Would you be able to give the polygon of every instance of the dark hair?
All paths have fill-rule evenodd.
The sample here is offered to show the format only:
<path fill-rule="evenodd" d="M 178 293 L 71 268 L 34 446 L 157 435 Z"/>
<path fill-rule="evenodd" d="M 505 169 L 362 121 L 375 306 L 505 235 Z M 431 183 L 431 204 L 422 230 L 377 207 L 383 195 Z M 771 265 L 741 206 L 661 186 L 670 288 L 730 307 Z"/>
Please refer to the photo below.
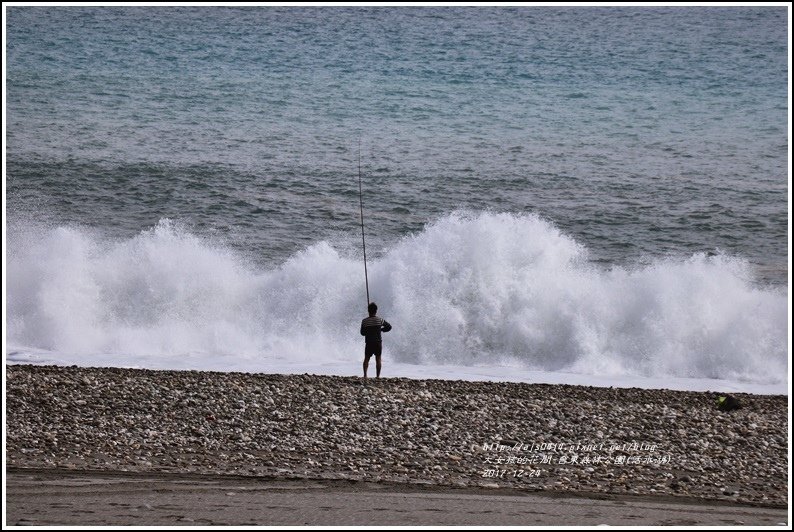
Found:
<path fill-rule="evenodd" d="M 377 305 L 373 302 L 368 305 L 368 309 L 369 313 L 373 315 L 377 313 L 377 309 L 378 309 Z"/>

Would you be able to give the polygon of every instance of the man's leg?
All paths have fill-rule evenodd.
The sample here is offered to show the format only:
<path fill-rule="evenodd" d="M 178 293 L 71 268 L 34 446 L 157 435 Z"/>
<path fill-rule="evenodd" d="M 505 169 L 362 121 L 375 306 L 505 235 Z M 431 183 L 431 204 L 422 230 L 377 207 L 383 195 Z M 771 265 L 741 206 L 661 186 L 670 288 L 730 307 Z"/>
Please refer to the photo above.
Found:
<path fill-rule="evenodd" d="M 368 353 L 365 353 L 365 359 L 364 357 L 363 367 L 364 379 L 368 378 L 367 377 L 367 373 L 370 356 Z"/>
<path fill-rule="evenodd" d="M 382 364 L 381 363 L 381 355 L 377 354 L 375 358 L 376 358 L 376 377 L 378 378 L 380 377 Z"/>

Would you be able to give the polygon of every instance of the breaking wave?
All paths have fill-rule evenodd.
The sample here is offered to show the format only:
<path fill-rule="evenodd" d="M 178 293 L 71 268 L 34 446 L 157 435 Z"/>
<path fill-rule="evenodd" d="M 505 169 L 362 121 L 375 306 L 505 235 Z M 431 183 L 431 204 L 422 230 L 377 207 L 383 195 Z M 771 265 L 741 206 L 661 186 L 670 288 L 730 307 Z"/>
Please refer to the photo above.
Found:
<path fill-rule="evenodd" d="M 515 364 L 526 369 L 600 375 L 714 378 L 763 383 L 785 382 L 787 371 L 787 290 L 755 285 L 750 266 L 741 259 L 719 255 L 657 259 L 644 265 L 604 268 L 587 261 L 587 249 L 535 214 L 455 213 L 436 220 L 421 232 L 404 238 L 369 264 L 370 291 L 383 316 L 395 326 L 385 344 L 389 357 L 399 362 L 461 366 L 480 364 Z M 362 261 L 323 241 L 301 251 L 273 269 L 263 269 L 226 246 L 213 243 L 166 219 L 128 240 L 110 239 L 84 228 L 64 226 L 8 229 L 8 349 L 54 352 L 60 362 L 91 366 L 99 354 L 120 366 L 265 371 L 277 363 L 359 360 L 362 341 L 357 329 L 365 311 Z"/>

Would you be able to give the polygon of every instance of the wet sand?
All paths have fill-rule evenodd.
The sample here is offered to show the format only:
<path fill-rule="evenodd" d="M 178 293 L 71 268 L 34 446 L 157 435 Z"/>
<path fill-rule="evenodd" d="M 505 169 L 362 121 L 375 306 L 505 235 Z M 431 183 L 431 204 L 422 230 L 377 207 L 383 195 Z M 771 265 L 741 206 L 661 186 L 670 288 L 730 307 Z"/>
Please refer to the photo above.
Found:
<path fill-rule="evenodd" d="M 6 525 L 160 525 L 483 525 L 672 525 L 738 526 L 743 525 L 784 525 L 787 520 L 787 509 L 702 501 L 688 498 L 657 496 L 652 497 L 571 493 L 533 493 L 504 489 L 449 488 L 434 486 L 412 486 L 403 484 L 339 481 L 286 480 L 228 476 L 14 469 L 7 472 L 7 508 Z"/>

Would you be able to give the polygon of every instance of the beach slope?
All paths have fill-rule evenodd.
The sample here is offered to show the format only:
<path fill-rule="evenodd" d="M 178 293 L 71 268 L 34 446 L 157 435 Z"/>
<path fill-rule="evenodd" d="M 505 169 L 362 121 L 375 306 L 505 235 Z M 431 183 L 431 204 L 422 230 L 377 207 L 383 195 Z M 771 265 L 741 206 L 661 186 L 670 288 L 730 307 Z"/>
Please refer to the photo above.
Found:
<path fill-rule="evenodd" d="M 278 481 L 362 482 L 369 486 L 401 486 L 412 489 L 477 490 L 505 494 L 554 496 L 633 497 L 755 505 L 778 508 L 787 506 L 787 396 L 736 394 L 744 407 L 725 413 L 716 409 L 716 393 L 552 385 L 389 378 L 363 384 L 360 378 L 307 375 L 285 375 L 14 365 L 6 369 L 7 464 L 13 480 L 8 488 L 9 502 L 23 486 L 24 471 L 153 475 L 161 482 L 170 475 L 204 475 Z"/>

